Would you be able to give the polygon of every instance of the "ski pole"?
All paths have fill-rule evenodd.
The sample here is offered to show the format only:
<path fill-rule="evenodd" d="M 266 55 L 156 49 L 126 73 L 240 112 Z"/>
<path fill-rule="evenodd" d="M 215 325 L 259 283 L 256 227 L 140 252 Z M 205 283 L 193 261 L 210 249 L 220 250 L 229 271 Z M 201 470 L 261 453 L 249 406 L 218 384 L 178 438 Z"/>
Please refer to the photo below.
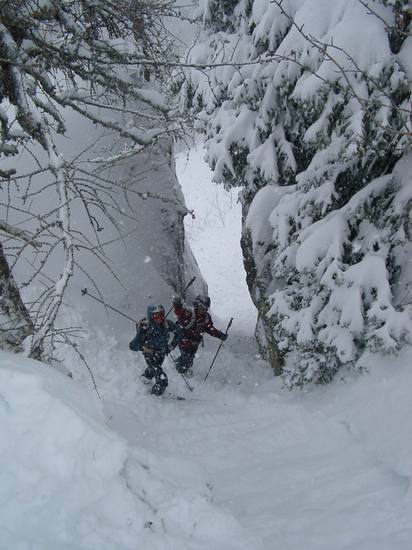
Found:
<path fill-rule="evenodd" d="M 180 376 L 181 375 L 190 391 L 193 392 L 193 389 L 188 382 L 186 378 L 182 372 L 179 372 Z M 170 357 L 175 364 L 176 362 L 176 361 L 172 355 L 170 353 L 169 355 Z"/>
<path fill-rule="evenodd" d="M 193 388 L 191 387 L 183 373 L 180 373 L 188 388 L 191 392 L 193 392 Z"/>
<path fill-rule="evenodd" d="M 183 379 L 184 380 L 186 385 L 189 389 L 191 391 L 193 391 L 193 389 L 192 387 L 187 380 L 186 376 L 181 372 L 177 371 Z M 176 360 L 170 352 L 169 356 L 172 361 L 176 364 Z"/>
<path fill-rule="evenodd" d="M 208 371 L 204 379 L 204 383 L 208 377 L 210 373 L 214 363 L 221 348 L 223 344 L 223 341 L 222 341 L 219 346 L 216 352 Z M 227 336 L 230 327 L 233 321 L 233 318 L 231 318 L 226 329 L 225 333 Z"/>
<path fill-rule="evenodd" d="M 90 296 L 92 298 L 97 301 L 101 303 L 106 307 L 112 309 L 112 310 L 135 323 L 137 321 L 130 317 L 119 310 L 110 305 L 105 303 L 105 302 L 98 298 L 88 292 L 87 288 L 83 288 L 81 291 L 82 296 L 86 295 Z"/>
<path fill-rule="evenodd" d="M 183 297 L 184 297 L 188 289 L 193 283 L 195 281 L 196 277 L 193 277 L 186 286 L 183 291 Z M 172 306 L 168 311 L 165 316 L 166 318 L 170 314 L 173 309 L 173 304 Z"/>

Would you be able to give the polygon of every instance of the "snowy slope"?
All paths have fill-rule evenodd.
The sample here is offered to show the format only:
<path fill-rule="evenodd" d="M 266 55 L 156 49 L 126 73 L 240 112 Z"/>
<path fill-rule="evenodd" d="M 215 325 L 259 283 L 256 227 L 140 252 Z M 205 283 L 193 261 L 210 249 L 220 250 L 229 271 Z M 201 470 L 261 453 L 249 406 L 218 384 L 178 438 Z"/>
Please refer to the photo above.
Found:
<path fill-rule="evenodd" d="M 324 549 L 409 550 L 412 532 L 412 494 L 410 489 L 412 445 L 410 439 L 412 408 L 409 391 L 412 376 L 406 357 L 389 365 L 376 365 L 371 374 L 309 393 L 295 394 L 284 391 L 260 362 L 246 353 L 254 345 L 244 337 L 234 337 L 205 385 L 201 384 L 214 350 L 203 350 L 192 383 L 196 391 L 190 395 L 178 375 L 171 373 L 171 388 L 188 398 L 185 402 L 149 396 L 136 386 L 133 400 L 104 400 L 107 428 L 95 397 L 66 377 L 32 362 L 1 353 L 1 406 L 1 550 L 28 548 L 38 550 L 75 549 L 156 549 L 221 550 Z"/>
<path fill-rule="evenodd" d="M 68 378 L 39 363 L 0 352 L 0 458 L 1 462 L 0 477 L 1 496 L 0 505 L 1 531 L 0 550 L 89 550 L 166 549 L 172 550 L 213 548 L 221 550 L 247 548 L 242 527 L 231 514 L 212 503 L 205 475 L 193 462 L 161 456 L 143 449 L 141 443 L 129 448 L 123 438 L 106 427 L 100 404 L 83 388 Z"/>
<path fill-rule="evenodd" d="M 387 364 L 376 365 L 372 373 L 355 380 L 339 381 L 327 389 L 298 395 L 284 391 L 265 369 L 248 357 L 226 352 L 204 387 L 201 383 L 212 353 L 203 353 L 197 364 L 197 373 L 191 381 L 197 392 L 189 396 L 181 381 L 173 378 L 173 386 L 188 397 L 188 401 L 180 402 L 165 399 L 151 403 L 145 395 L 134 404 L 134 414 L 125 425 L 122 410 L 111 404 L 108 409 L 113 416 L 110 424 L 123 433 L 132 444 L 139 444 L 156 454 L 173 460 L 177 466 L 172 476 L 180 474 L 189 461 L 208 474 L 213 502 L 231 513 L 254 541 L 249 548 L 265 550 L 280 549 L 307 550 L 354 549 L 373 550 L 410 550 L 412 537 L 412 493 L 410 487 L 412 472 L 411 416 L 412 408 L 409 389 L 412 379 L 407 357 L 392 363 L 390 373 Z M 232 344 L 239 345 L 237 338 Z"/>

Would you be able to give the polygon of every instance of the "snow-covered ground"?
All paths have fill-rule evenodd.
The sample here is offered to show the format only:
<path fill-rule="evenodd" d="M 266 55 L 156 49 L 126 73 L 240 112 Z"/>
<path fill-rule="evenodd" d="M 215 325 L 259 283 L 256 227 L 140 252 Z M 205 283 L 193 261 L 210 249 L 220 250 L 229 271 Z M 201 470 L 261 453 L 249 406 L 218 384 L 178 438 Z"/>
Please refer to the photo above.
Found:
<path fill-rule="evenodd" d="M 364 359 L 368 372 L 361 376 L 347 374 L 329 386 L 295 393 L 286 391 L 258 356 L 252 336 L 254 311 L 244 285 L 238 241 L 238 211 L 227 209 L 231 200 L 222 189 L 208 186 L 208 173 L 198 152 L 193 152 L 185 169 L 182 156 L 177 161 L 188 204 L 198 215 L 188 226 L 191 242 L 210 288 L 216 325 L 223 327 L 230 316 L 235 318 L 233 329 L 206 382 L 202 382 L 220 341 L 207 337 L 195 364 L 192 394 L 169 362 L 170 393 L 187 397 L 186 401 L 151 397 L 137 380 L 144 365 L 139 354 L 116 349 L 116 341 L 103 336 L 92 342 L 100 369 L 95 374 L 102 400 L 91 390 L 55 370 L 15 356 L 0 353 L 0 550 L 403 550 L 412 550 L 412 386 L 411 353 L 408 349 L 398 358 Z"/>

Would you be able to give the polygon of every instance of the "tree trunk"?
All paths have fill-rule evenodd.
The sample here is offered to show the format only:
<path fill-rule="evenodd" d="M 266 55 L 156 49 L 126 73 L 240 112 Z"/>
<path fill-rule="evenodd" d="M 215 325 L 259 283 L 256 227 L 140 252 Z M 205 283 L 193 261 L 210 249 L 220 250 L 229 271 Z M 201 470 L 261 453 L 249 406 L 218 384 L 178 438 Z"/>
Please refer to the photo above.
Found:
<path fill-rule="evenodd" d="M 9 265 L 0 242 L 0 348 L 8 351 L 19 352 L 23 351 L 23 342 L 29 335 L 33 333 L 34 329 L 30 316 L 21 298 L 19 290 L 16 283 L 13 278 Z"/>

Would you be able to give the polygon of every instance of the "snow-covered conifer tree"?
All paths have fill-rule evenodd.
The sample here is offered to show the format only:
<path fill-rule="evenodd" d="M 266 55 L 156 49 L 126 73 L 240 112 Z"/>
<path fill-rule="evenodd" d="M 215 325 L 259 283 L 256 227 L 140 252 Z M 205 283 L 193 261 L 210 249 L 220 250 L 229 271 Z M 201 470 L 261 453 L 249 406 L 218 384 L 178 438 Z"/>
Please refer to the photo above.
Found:
<path fill-rule="evenodd" d="M 412 43 L 410 3 L 399 0 L 337 0 L 332 2 L 315 0 L 229 0 L 224 2 L 201 0 L 198 10 L 205 30 L 203 40 L 191 50 L 191 63 L 201 65 L 202 71 L 192 70 L 183 86 L 186 103 L 198 114 L 200 128 L 206 132 L 207 157 L 214 171 L 214 179 L 228 186 L 240 186 L 245 219 L 242 241 L 249 288 L 259 311 L 257 335 L 262 351 L 278 373 L 282 372 L 288 386 L 299 386 L 312 381 L 323 383 L 331 380 L 341 365 L 355 365 L 366 350 L 381 353 L 394 353 L 406 342 L 412 343 L 410 268 L 412 183 L 411 122 Z"/>

